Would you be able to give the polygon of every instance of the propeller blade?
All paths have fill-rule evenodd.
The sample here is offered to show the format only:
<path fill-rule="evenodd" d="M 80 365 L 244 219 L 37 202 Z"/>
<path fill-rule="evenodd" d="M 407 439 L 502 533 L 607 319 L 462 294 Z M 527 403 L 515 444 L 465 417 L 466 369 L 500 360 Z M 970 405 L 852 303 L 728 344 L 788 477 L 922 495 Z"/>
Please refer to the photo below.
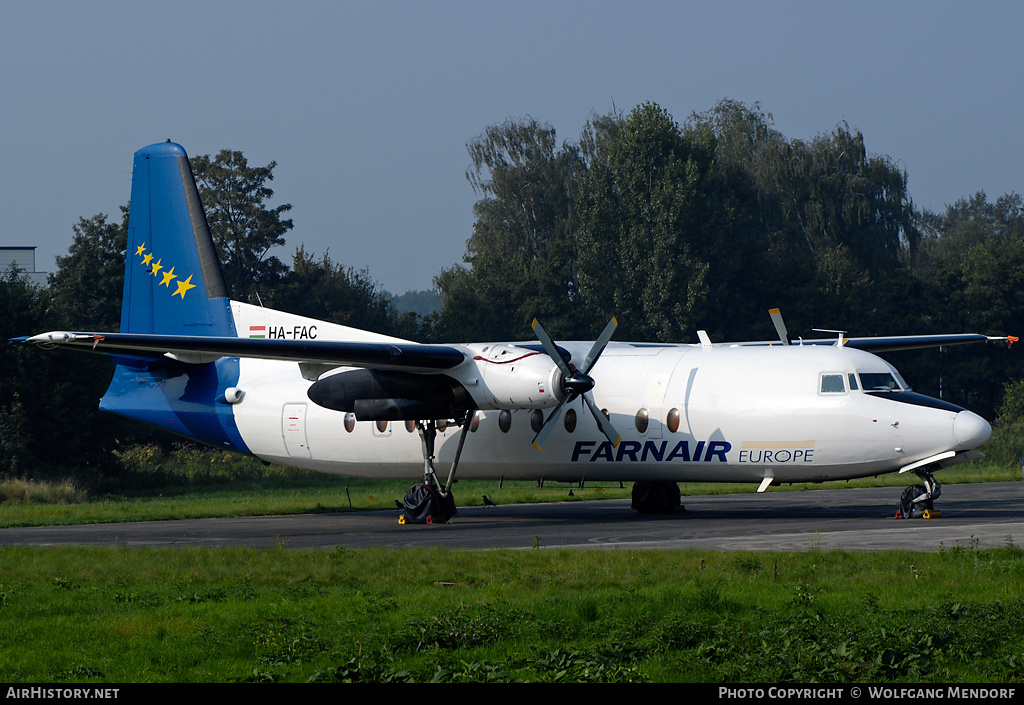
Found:
<path fill-rule="evenodd" d="M 566 377 L 571 377 L 572 373 L 559 352 L 553 341 L 543 328 L 537 319 L 535 318 L 532 325 L 535 334 L 542 344 L 545 351 Z"/>
<path fill-rule="evenodd" d="M 591 393 L 587 392 L 583 397 L 597 423 L 599 429 L 608 439 L 614 448 L 621 442 L 621 437 L 611 424 L 610 420 L 606 418 L 593 400 Z"/>
<path fill-rule="evenodd" d="M 537 450 L 541 450 L 546 440 L 561 414 L 563 406 L 570 397 L 566 397 L 558 404 L 542 426 L 540 430 L 536 435 L 533 441 L 533 445 Z"/>
<path fill-rule="evenodd" d="M 613 316 L 612 318 L 594 344 L 585 359 L 582 371 L 586 375 L 590 370 L 595 364 L 617 328 L 617 319 Z"/>
<path fill-rule="evenodd" d="M 617 328 L 617 321 L 613 316 L 588 353 L 582 370 L 578 370 L 563 359 L 556 346 L 537 319 L 533 320 L 532 327 L 536 336 L 540 340 L 545 351 L 555 363 L 563 376 L 563 388 L 567 393 L 544 423 L 533 440 L 533 444 L 538 450 L 542 448 L 561 415 L 564 404 L 582 395 L 596 421 L 599 429 L 615 447 L 621 442 L 621 437 L 609 421 L 596 406 L 590 391 L 594 386 L 594 380 L 587 373 L 596 363 Z"/>
<path fill-rule="evenodd" d="M 781 341 L 785 345 L 791 345 L 786 327 L 779 308 L 769 309 L 770 315 Z"/>

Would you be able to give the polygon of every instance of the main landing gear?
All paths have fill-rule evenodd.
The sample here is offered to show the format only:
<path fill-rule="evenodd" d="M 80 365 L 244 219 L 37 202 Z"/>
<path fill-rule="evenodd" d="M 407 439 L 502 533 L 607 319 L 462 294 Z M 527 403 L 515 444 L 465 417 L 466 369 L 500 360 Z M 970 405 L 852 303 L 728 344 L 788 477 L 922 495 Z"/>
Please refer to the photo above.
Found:
<path fill-rule="evenodd" d="M 448 522 L 457 512 L 451 489 L 459 461 L 470 425 L 470 414 L 466 415 L 456 423 L 462 427 L 456 453 L 446 483 L 442 486 L 434 468 L 434 455 L 437 425 L 434 420 L 416 421 L 416 428 L 420 435 L 424 462 L 423 482 L 409 488 L 405 494 L 403 502 L 403 510 L 399 520 L 401 524 L 412 523 L 424 523 L 428 524 Z"/>
<path fill-rule="evenodd" d="M 681 504 L 681 494 L 678 486 L 675 482 L 661 481 L 647 482 L 639 481 L 634 483 L 631 495 L 631 508 L 642 514 L 669 514 L 685 510 Z"/>
<path fill-rule="evenodd" d="M 895 516 L 902 519 L 919 518 L 930 518 L 939 516 L 939 512 L 934 509 L 933 501 L 941 495 L 941 484 L 936 481 L 931 473 L 922 468 L 914 471 L 921 480 L 923 484 L 908 486 L 902 494 L 899 508 Z"/>

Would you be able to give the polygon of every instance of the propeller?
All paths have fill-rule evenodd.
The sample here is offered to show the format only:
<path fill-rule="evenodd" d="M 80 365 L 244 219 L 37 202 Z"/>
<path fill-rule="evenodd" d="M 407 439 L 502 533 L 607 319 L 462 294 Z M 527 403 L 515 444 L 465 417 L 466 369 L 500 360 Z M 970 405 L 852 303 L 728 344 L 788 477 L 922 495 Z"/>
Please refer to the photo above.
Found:
<path fill-rule="evenodd" d="M 774 324 L 782 344 L 787 346 L 791 344 L 786 326 L 779 308 L 774 308 L 769 310 L 770 316 Z"/>
<path fill-rule="evenodd" d="M 594 402 L 591 392 L 596 383 L 588 373 L 596 363 L 612 336 L 617 326 L 617 320 L 613 317 L 593 345 L 585 358 L 582 371 L 563 359 L 553 341 L 535 318 L 532 325 L 535 334 L 542 344 L 545 351 L 558 367 L 563 376 L 563 386 L 567 394 L 553 410 L 533 440 L 533 445 L 540 450 L 560 416 L 564 405 L 573 401 L 577 397 L 582 396 L 596 421 L 599 429 L 615 447 L 620 443 L 621 437 Z"/>

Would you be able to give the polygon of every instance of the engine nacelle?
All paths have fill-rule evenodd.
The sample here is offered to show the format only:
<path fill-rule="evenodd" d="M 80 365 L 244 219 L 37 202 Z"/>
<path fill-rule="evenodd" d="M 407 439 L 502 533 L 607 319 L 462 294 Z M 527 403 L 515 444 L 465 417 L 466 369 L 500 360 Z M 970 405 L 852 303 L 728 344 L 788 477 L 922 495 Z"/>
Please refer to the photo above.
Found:
<path fill-rule="evenodd" d="M 458 417 L 460 413 L 473 408 L 473 403 L 460 384 L 449 376 L 437 374 L 422 374 L 360 369 L 342 372 L 322 377 L 307 390 L 308 398 L 319 406 L 338 411 L 353 412 L 358 420 L 445 419 Z"/>
<path fill-rule="evenodd" d="M 473 359 L 474 366 L 469 366 L 457 376 L 480 409 L 528 409 L 549 408 L 557 405 L 565 396 L 562 373 L 547 355 L 529 349 L 506 345 L 485 345 Z"/>

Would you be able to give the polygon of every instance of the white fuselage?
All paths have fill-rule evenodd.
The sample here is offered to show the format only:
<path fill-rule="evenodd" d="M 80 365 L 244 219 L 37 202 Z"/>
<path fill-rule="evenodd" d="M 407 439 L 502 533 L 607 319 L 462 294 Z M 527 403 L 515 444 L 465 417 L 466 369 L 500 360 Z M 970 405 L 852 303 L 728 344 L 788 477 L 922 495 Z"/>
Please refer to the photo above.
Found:
<path fill-rule="evenodd" d="M 541 452 L 530 444 L 546 411 L 537 408 L 514 409 L 515 400 L 502 400 L 494 371 L 515 375 L 514 365 L 532 365 L 545 395 L 543 370 L 555 367 L 545 355 L 504 344 L 465 344 L 466 362 L 445 374 L 459 381 L 478 403 L 457 473 L 462 479 L 641 480 L 758 482 L 770 475 L 776 482 L 821 481 L 887 473 L 945 451 L 963 451 L 976 447 L 989 436 L 988 423 L 969 411 L 900 402 L 864 391 L 861 375 L 883 375 L 903 383 L 894 367 L 872 354 L 839 346 L 715 346 L 612 343 L 590 373 L 597 382 L 592 394 L 623 439 L 616 448 L 604 438 L 580 397 L 569 403 Z M 242 358 L 238 386 L 243 395 L 232 407 L 238 429 L 250 452 L 263 459 L 326 472 L 356 476 L 415 478 L 424 471 L 420 435 L 404 422 L 346 421 L 346 413 L 317 406 L 305 394 L 316 377 L 341 373 L 346 369 L 304 371 L 295 363 Z M 377 335 L 236 303 L 232 306 L 239 335 L 262 328 L 286 336 L 314 335 L 320 339 L 390 340 Z M 460 429 L 451 425 L 437 437 L 437 468 L 442 471 L 454 456 Z M 590 347 L 589 343 L 561 343 L 579 366 Z M 521 360 L 511 366 L 491 355 L 496 347 L 520 352 Z"/>

